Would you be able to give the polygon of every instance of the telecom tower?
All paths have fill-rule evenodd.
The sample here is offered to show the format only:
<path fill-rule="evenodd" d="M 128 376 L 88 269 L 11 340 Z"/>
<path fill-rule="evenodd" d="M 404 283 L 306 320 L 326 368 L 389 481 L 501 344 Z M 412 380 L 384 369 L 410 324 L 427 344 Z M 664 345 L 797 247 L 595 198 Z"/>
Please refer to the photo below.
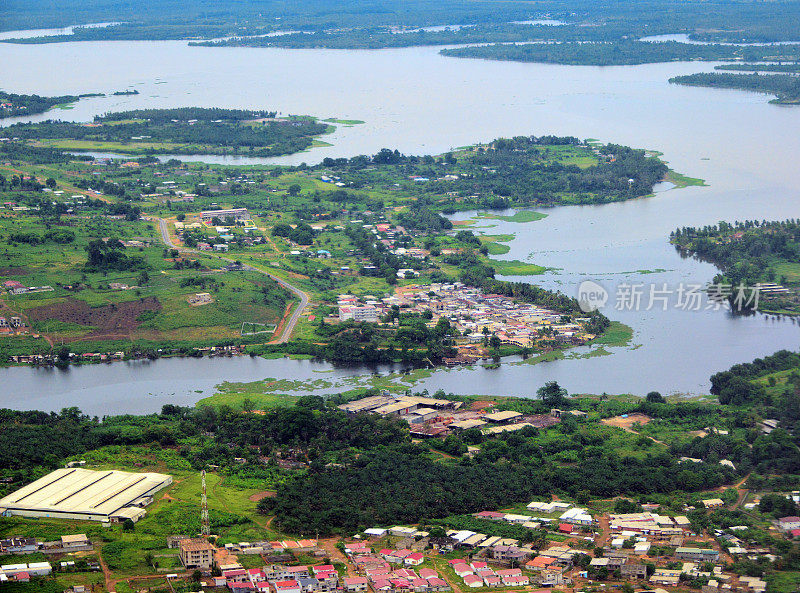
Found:
<path fill-rule="evenodd" d="M 201 509 L 201 535 L 204 537 L 210 537 L 210 524 L 207 499 L 206 486 L 206 475 L 205 470 L 202 470 L 202 486 Z"/>

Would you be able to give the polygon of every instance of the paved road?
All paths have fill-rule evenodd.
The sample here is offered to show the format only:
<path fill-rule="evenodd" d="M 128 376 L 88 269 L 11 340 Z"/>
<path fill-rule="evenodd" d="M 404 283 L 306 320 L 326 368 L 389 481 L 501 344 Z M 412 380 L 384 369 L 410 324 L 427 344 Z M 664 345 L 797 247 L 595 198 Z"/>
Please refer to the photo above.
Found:
<path fill-rule="evenodd" d="M 280 335 L 272 340 L 270 343 L 284 343 L 288 341 L 302 313 L 309 303 L 309 295 L 299 288 L 272 274 L 259 268 L 249 265 L 245 265 L 244 269 L 255 271 L 267 276 L 291 292 L 299 298 L 300 302 L 294 309 L 291 315 L 284 325 Z M 197 250 L 175 244 L 170 237 L 166 221 L 162 218 L 150 217 L 154 220 L 158 221 L 159 228 L 163 242 L 169 247 L 184 253 L 202 254 Z M 214 255 L 213 257 L 232 263 L 236 260 Z M 206 252 L 201 255 L 209 255 Z"/>

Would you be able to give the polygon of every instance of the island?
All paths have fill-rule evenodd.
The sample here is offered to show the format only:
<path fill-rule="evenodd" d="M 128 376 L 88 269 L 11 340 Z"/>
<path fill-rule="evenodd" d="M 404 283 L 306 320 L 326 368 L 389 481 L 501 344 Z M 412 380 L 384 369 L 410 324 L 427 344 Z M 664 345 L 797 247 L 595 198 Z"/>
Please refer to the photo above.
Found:
<path fill-rule="evenodd" d="M 177 108 L 173 109 L 144 109 L 112 113 L 95 117 L 92 122 L 81 123 L 54 121 L 9 126 L 7 133 L 36 146 L 44 146 L 75 151 L 107 151 L 136 155 L 159 154 L 247 154 L 251 156 L 267 157 L 293 153 L 306 149 L 313 145 L 315 137 L 332 129 L 328 124 L 318 122 L 312 118 L 292 117 L 278 118 L 276 112 L 238 110 L 211 108 Z"/>
<path fill-rule="evenodd" d="M 789 105 L 800 104 L 800 81 L 797 76 L 790 74 L 760 74 L 756 72 L 749 74 L 736 74 L 720 72 L 710 72 L 674 77 L 669 79 L 669 83 L 691 86 L 744 90 L 777 95 L 770 103 Z M 780 68 L 776 66 L 764 66 L 763 71 L 771 71 L 770 68 Z M 796 70 L 797 66 L 789 66 Z M 777 70 L 792 72 L 788 70 Z"/>
<path fill-rule="evenodd" d="M 696 44 L 673 41 L 651 42 L 636 40 L 614 41 L 579 41 L 548 43 L 532 43 L 526 44 L 500 43 L 443 49 L 440 54 L 451 57 L 527 62 L 552 63 L 566 65 L 591 65 L 596 66 L 629 65 L 678 61 L 722 61 L 743 60 L 752 61 L 775 60 L 787 60 L 796 61 L 800 56 L 800 45 L 796 44 L 757 46 L 743 46 L 719 44 Z"/>

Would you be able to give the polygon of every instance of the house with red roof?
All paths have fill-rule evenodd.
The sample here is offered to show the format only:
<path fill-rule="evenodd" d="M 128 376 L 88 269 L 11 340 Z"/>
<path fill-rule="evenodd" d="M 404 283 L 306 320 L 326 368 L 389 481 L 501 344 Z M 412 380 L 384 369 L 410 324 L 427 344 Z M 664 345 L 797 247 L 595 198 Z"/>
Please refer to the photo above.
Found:
<path fill-rule="evenodd" d="M 464 577 L 464 582 L 467 587 L 474 588 L 483 587 L 483 579 L 478 576 L 473 574 L 469 574 Z"/>
<path fill-rule="evenodd" d="M 391 582 L 387 579 L 379 579 L 373 582 L 372 587 L 374 591 L 391 591 L 392 586 Z"/>
<path fill-rule="evenodd" d="M 410 591 L 411 587 L 410 580 L 403 578 L 399 578 L 395 579 L 391 579 L 390 581 L 395 591 Z"/>
<path fill-rule="evenodd" d="M 428 580 L 420 578 L 416 578 L 411 580 L 411 587 L 415 593 L 426 593 L 428 589 Z"/>
<path fill-rule="evenodd" d="M 561 523 L 558 527 L 559 532 L 571 534 L 573 532 L 574 526 L 571 524 L 565 523 Z"/>
<path fill-rule="evenodd" d="M 404 558 L 404 565 L 417 566 L 422 564 L 424 560 L 423 553 L 413 553 Z"/>
<path fill-rule="evenodd" d="M 288 579 L 290 580 L 276 581 L 274 585 L 276 593 L 301 593 L 301 587 L 298 581 L 293 579 Z"/>
<path fill-rule="evenodd" d="M 502 581 L 500 577 L 495 575 L 489 575 L 483 577 L 484 585 L 488 587 L 499 587 L 502 585 Z"/>
<path fill-rule="evenodd" d="M 228 582 L 228 588 L 234 593 L 245 593 L 255 591 L 255 586 L 252 582 L 249 581 L 245 582 Z"/>
<path fill-rule="evenodd" d="M 368 579 L 365 577 L 352 577 L 348 578 L 343 578 L 344 590 L 350 593 L 363 592 L 368 591 Z"/>
<path fill-rule="evenodd" d="M 420 577 L 426 579 L 435 578 L 439 576 L 437 571 L 429 568 L 420 568 L 419 573 Z"/>
<path fill-rule="evenodd" d="M 444 580 L 438 577 L 434 577 L 427 580 L 431 591 L 449 591 L 451 588 L 448 583 Z"/>
<path fill-rule="evenodd" d="M 514 576 L 501 577 L 505 586 L 528 586 L 530 581 L 528 577 L 524 575 Z"/>
<path fill-rule="evenodd" d="M 468 575 L 473 574 L 472 568 L 468 565 L 464 564 L 457 564 L 452 567 L 457 576 L 462 577 Z"/>
<path fill-rule="evenodd" d="M 540 571 L 546 568 L 554 562 L 556 558 L 544 556 L 537 556 L 526 563 L 525 566 L 528 570 L 533 570 Z"/>
<path fill-rule="evenodd" d="M 494 511 L 482 511 L 473 515 L 478 518 L 493 520 L 501 520 L 505 517 L 505 513 Z"/>
<path fill-rule="evenodd" d="M 225 577 L 227 583 L 250 582 L 249 575 L 245 569 L 231 569 L 223 571 L 222 576 Z"/>

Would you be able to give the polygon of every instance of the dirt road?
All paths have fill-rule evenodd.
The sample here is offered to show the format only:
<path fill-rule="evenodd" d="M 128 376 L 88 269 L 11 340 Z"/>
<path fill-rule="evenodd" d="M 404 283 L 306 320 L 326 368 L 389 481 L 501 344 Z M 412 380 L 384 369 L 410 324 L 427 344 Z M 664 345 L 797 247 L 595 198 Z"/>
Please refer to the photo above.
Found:
<path fill-rule="evenodd" d="M 298 297 L 300 301 L 284 324 L 279 335 L 274 338 L 270 343 L 284 343 L 288 341 L 302 313 L 309 303 L 309 295 L 297 287 L 274 275 L 260 268 L 250 265 L 244 265 L 244 269 L 258 272 L 270 278 L 291 292 Z M 184 253 L 202 254 L 200 251 L 176 244 L 171 237 L 165 220 L 157 217 L 152 217 L 152 219 L 158 222 L 160 233 L 163 241 L 169 248 L 176 249 Z M 212 256 L 227 262 L 234 263 L 234 259 L 214 255 Z M 211 255 L 205 253 L 202 255 Z"/>

